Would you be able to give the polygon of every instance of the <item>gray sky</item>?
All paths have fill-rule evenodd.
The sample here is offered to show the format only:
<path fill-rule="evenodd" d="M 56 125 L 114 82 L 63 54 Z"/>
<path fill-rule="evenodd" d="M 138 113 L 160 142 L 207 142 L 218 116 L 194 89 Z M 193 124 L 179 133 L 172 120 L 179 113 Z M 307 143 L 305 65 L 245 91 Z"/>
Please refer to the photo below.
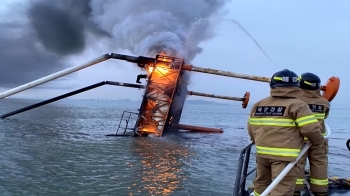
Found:
<path fill-rule="evenodd" d="M 345 75 L 349 73 L 348 64 L 350 60 L 349 52 L 350 40 L 348 33 L 350 28 L 350 2 L 345 0 L 337 1 L 246 1 L 234 0 L 225 7 L 229 13 L 225 18 L 236 20 L 252 35 L 275 64 L 269 60 L 249 36 L 234 23 L 227 20 L 216 28 L 216 36 L 210 40 L 200 44 L 204 51 L 195 57 L 191 64 L 197 66 L 232 71 L 239 73 L 264 76 L 270 77 L 274 72 L 287 68 L 292 70 L 299 74 L 306 72 L 313 72 L 321 77 L 322 83 L 326 82 L 329 77 L 338 76 L 341 80 L 341 86 L 338 94 L 333 103 L 346 103 L 350 92 L 345 85 L 349 82 L 350 78 Z M 114 60 L 105 62 L 83 70 L 63 80 L 55 81 L 45 84 L 46 88 L 38 88 L 17 94 L 13 97 L 52 97 L 89 85 L 105 80 L 134 83 L 137 75 L 143 73 L 137 66 L 125 62 Z M 251 92 L 251 105 L 256 101 L 269 95 L 269 85 L 265 83 L 224 77 L 198 73 L 191 73 L 189 90 L 213 94 L 241 97 L 247 91 Z M 142 90 L 106 86 L 75 96 L 74 98 L 122 97 L 136 99 L 140 99 L 142 95 Z M 103 54 L 113 52 L 117 53 L 132 54 L 130 51 L 112 50 L 105 45 L 109 42 L 100 41 L 87 47 L 85 51 L 79 54 L 71 56 L 64 63 L 80 64 Z M 19 8 L 11 7 L 3 0 L 0 5 L 0 19 L 4 19 L 8 14 L 1 14 L 8 10 L 17 12 Z M 12 88 L 9 86 L 0 89 L 2 91 Z M 4 52 L 3 48 L 0 53 Z M 0 69 L 4 69 L 2 65 Z"/>

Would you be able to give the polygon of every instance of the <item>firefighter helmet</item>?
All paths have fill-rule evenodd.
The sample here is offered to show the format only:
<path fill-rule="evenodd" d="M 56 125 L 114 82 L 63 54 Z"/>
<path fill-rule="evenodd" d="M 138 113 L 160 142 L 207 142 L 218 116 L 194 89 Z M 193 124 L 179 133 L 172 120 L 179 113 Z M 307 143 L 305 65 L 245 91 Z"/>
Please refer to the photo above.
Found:
<path fill-rule="evenodd" d="M 287 69 L 286 69 L 279 71 L 274 74 L 273 75 L 270 82 L 270 86 L 271 88 L 280 87 L 300 87 L 299 84 L 299 79 L 298 75 L 294 72 Z"/>
<path fill-rule="evenodd" d="M 319 90 L 321 86 L 321 82 L 320 78 L 316 75 L 312 73 L 303 73 L 300 78 L 300 86 L 302 89 L 311 90 Z"/>

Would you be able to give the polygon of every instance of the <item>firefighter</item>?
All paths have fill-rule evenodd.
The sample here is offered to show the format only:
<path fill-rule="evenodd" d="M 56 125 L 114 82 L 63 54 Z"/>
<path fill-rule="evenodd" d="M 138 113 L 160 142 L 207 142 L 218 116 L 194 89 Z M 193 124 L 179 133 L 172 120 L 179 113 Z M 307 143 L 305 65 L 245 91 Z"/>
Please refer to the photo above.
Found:
<path fill-rule="evenodd" d="M 311 190 L 315 196 L 322 195 L 328 195 L 328 143 L 326 140 L 323 144 L 319 145 L 312 145 L 309 149 L 300 160 L 300 171 L 298 179 L 296 183 L 296 191 L 293 195 L 300 195 L 300 191 L 304 190 L 304 179 L 306 160 L 308 158 L 310 166 L 310 186 Z M 312 73 L 303 73 L 300 78 L 300 86 L 302 90 L 303 94 L 300 99 L 308 104 L 310 109 L 318 120 L 323 135 L 326 135 L 324 120 L 328 117 L 330 105 L 327 99 L 321 96 L 320 87 L 321 89 L 321 82 L 320 78 L 316 75 Z M 307 142 L 308 138 L 306 136 L 303 141 Z"/>
<path fill-rule="evenodd" d="M 274 73 L 271 79 L 270 86 L 271 87 L 270 96 L 259 101 L 252 107 L 248 123 L 248 131 L 249 135 L 256 146 L 256 177 L 253 182 L 255 195 L 260 195 L 280 173 L 286 167 L 288 163 L 294 161 L 299 154 L 303 145 L 304 136 L 309 138 L 310 142 L 316 145 L 320 145 L 324 143 L 324 139 L 321 133 L 318 122 L 306 103 L 298 99 L 302 92 L 299 85 L 299 78 L 295 73 L 287 69 Z M 295 186 L 299 173 L 299 166 L 296 164 L 278 185 L 271 191 L 271 196 L 292 196 L 294 192 Z"/>

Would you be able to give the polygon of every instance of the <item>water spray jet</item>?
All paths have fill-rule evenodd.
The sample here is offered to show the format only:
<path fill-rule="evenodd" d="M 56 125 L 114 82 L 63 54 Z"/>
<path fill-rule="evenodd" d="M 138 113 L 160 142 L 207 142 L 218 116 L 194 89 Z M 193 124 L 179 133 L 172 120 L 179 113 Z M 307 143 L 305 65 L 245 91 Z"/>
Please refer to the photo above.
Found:
<path fill-rule="evenodd" d="M 194 33 L 195 29 L 197 29 L 199 25 L 201 25 L 210 24 L 211 20 L 219 20 L 228 22 L 231 24 L 233 24 L 246 34 L 253 42 L 263 54 L 274 66 L 278 67 L 275 63 L 260 45 L 256 39 L 237 21 L 231 18 L 215 19 L 217 18 L 200 18 L 195 21 L 195 22 L 191 24 L 191 27 L 188 34 L 187 35 L 185 41 L 185 52 L 191 51 L 190 50 L 192 45 L 196 45 L 197 44 L 192 44 L 191 41 L 193 37 L 192 36 Z"/>

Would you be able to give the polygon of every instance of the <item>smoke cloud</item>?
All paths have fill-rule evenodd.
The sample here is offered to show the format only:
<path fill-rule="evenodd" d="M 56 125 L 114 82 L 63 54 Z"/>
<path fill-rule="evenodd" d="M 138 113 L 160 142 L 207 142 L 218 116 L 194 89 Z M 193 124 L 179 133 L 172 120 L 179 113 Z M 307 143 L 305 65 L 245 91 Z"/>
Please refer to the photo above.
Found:
<path fill-rule="evenodd" d="M 87 32 L 102 36 L 108 35 L 98 30 L 97 26 L 88 21 L 88 17 L 91 10 L 89 8 L 89 1 L 57 0 L 44 1 L 32 0 L 28 5 L 24 12 L 18 13 L 22 19 L 15 21 L 8 21 L 5 17 L 0 22 L 0 44 L 2 48 L 0 55 L 0 87 L 12 87 L 23 84 L 63 69 L 69 65 L 65 61 L 65 57 L 71 55 L 78 54 L 84 50 L 86 46 L 86 36 Z M 20 3 L 15 7 L 23 7 L 26 3 Z M 10 9 L 6 17 L 11 17 L 12 13 Z"/>
<path fill-rule="evenodd" d="M 91 0 L 90 5 L 92 9 L 92 20 L 96 23 L 106 32 L 113 36 L 117 48 L 127 49 L 138 55 L 148 55 L 153 56 L 162 51 L 168 54 L 185 58 L 187 62 L 191 61 L 198 54 L 203 50 L 197 45 L 201 42 L 210 39 L 215 35 L 213 30 L 216 23 L 214 22 L 199 26 L 197 26 L 195 36 L 191 35 L 191 47 L 186 47 L 186 38 L 191 29 L 191 25 L 198 19 L 203 18 L 212 18 L 222 14 L 221 9 L 229 0 L 159 0 L 140 1 L 130 0 Z"/>
<path fill-rule="evenodd" d="M 2 48 L 0 54 L 0 87 L 13 87 L 13 85 L 19 85 L 25 82 L 32 80 L 37 79 L 38 76 L 43 76 L 52 72 L 55 71 L 55 68 L 62 67 L 63 63 L 58 56 L 48 52 L 37 46 L 36 42 L 32 40 L 35 36 L 31 31 L 25 28 L 18 24 L 6 24 L 2 23 L 0 26 L 1 30 L 0 33 L 0 45 Z"/>
<path fill-rule="evenodd" d="M 140 1 L 130 0 L 31 0 L 22 16 L 23 20 L 16 22 L 0 21 L 0 44 L 3 48 L 0 53 L 0 87 L 13 87 L 39 78 L 69 66 L 65 60 L 66 57 L 81 54 L 90 44 L 87 38 L 91 35 L 97 38 L 110 40 L 112 44 L 106 47 L 114 51 L 118 49 L 126 49 L 137 55 L 153 56 L 157 53 L 163 51 L 170 55 L 181 56 L 189 63 L 196 55 L 201 53 L 202 49 L 198 46 L 201 42 L 213 38 L 216 21 L 202 25 L 193 32 L 192 25 L 198 18 L 214 18 L 223 14 L 222 7 L 231 0 L 146 0 Z M 189 31 L 191 31 L 190 47 L 186 41 Z"/>

